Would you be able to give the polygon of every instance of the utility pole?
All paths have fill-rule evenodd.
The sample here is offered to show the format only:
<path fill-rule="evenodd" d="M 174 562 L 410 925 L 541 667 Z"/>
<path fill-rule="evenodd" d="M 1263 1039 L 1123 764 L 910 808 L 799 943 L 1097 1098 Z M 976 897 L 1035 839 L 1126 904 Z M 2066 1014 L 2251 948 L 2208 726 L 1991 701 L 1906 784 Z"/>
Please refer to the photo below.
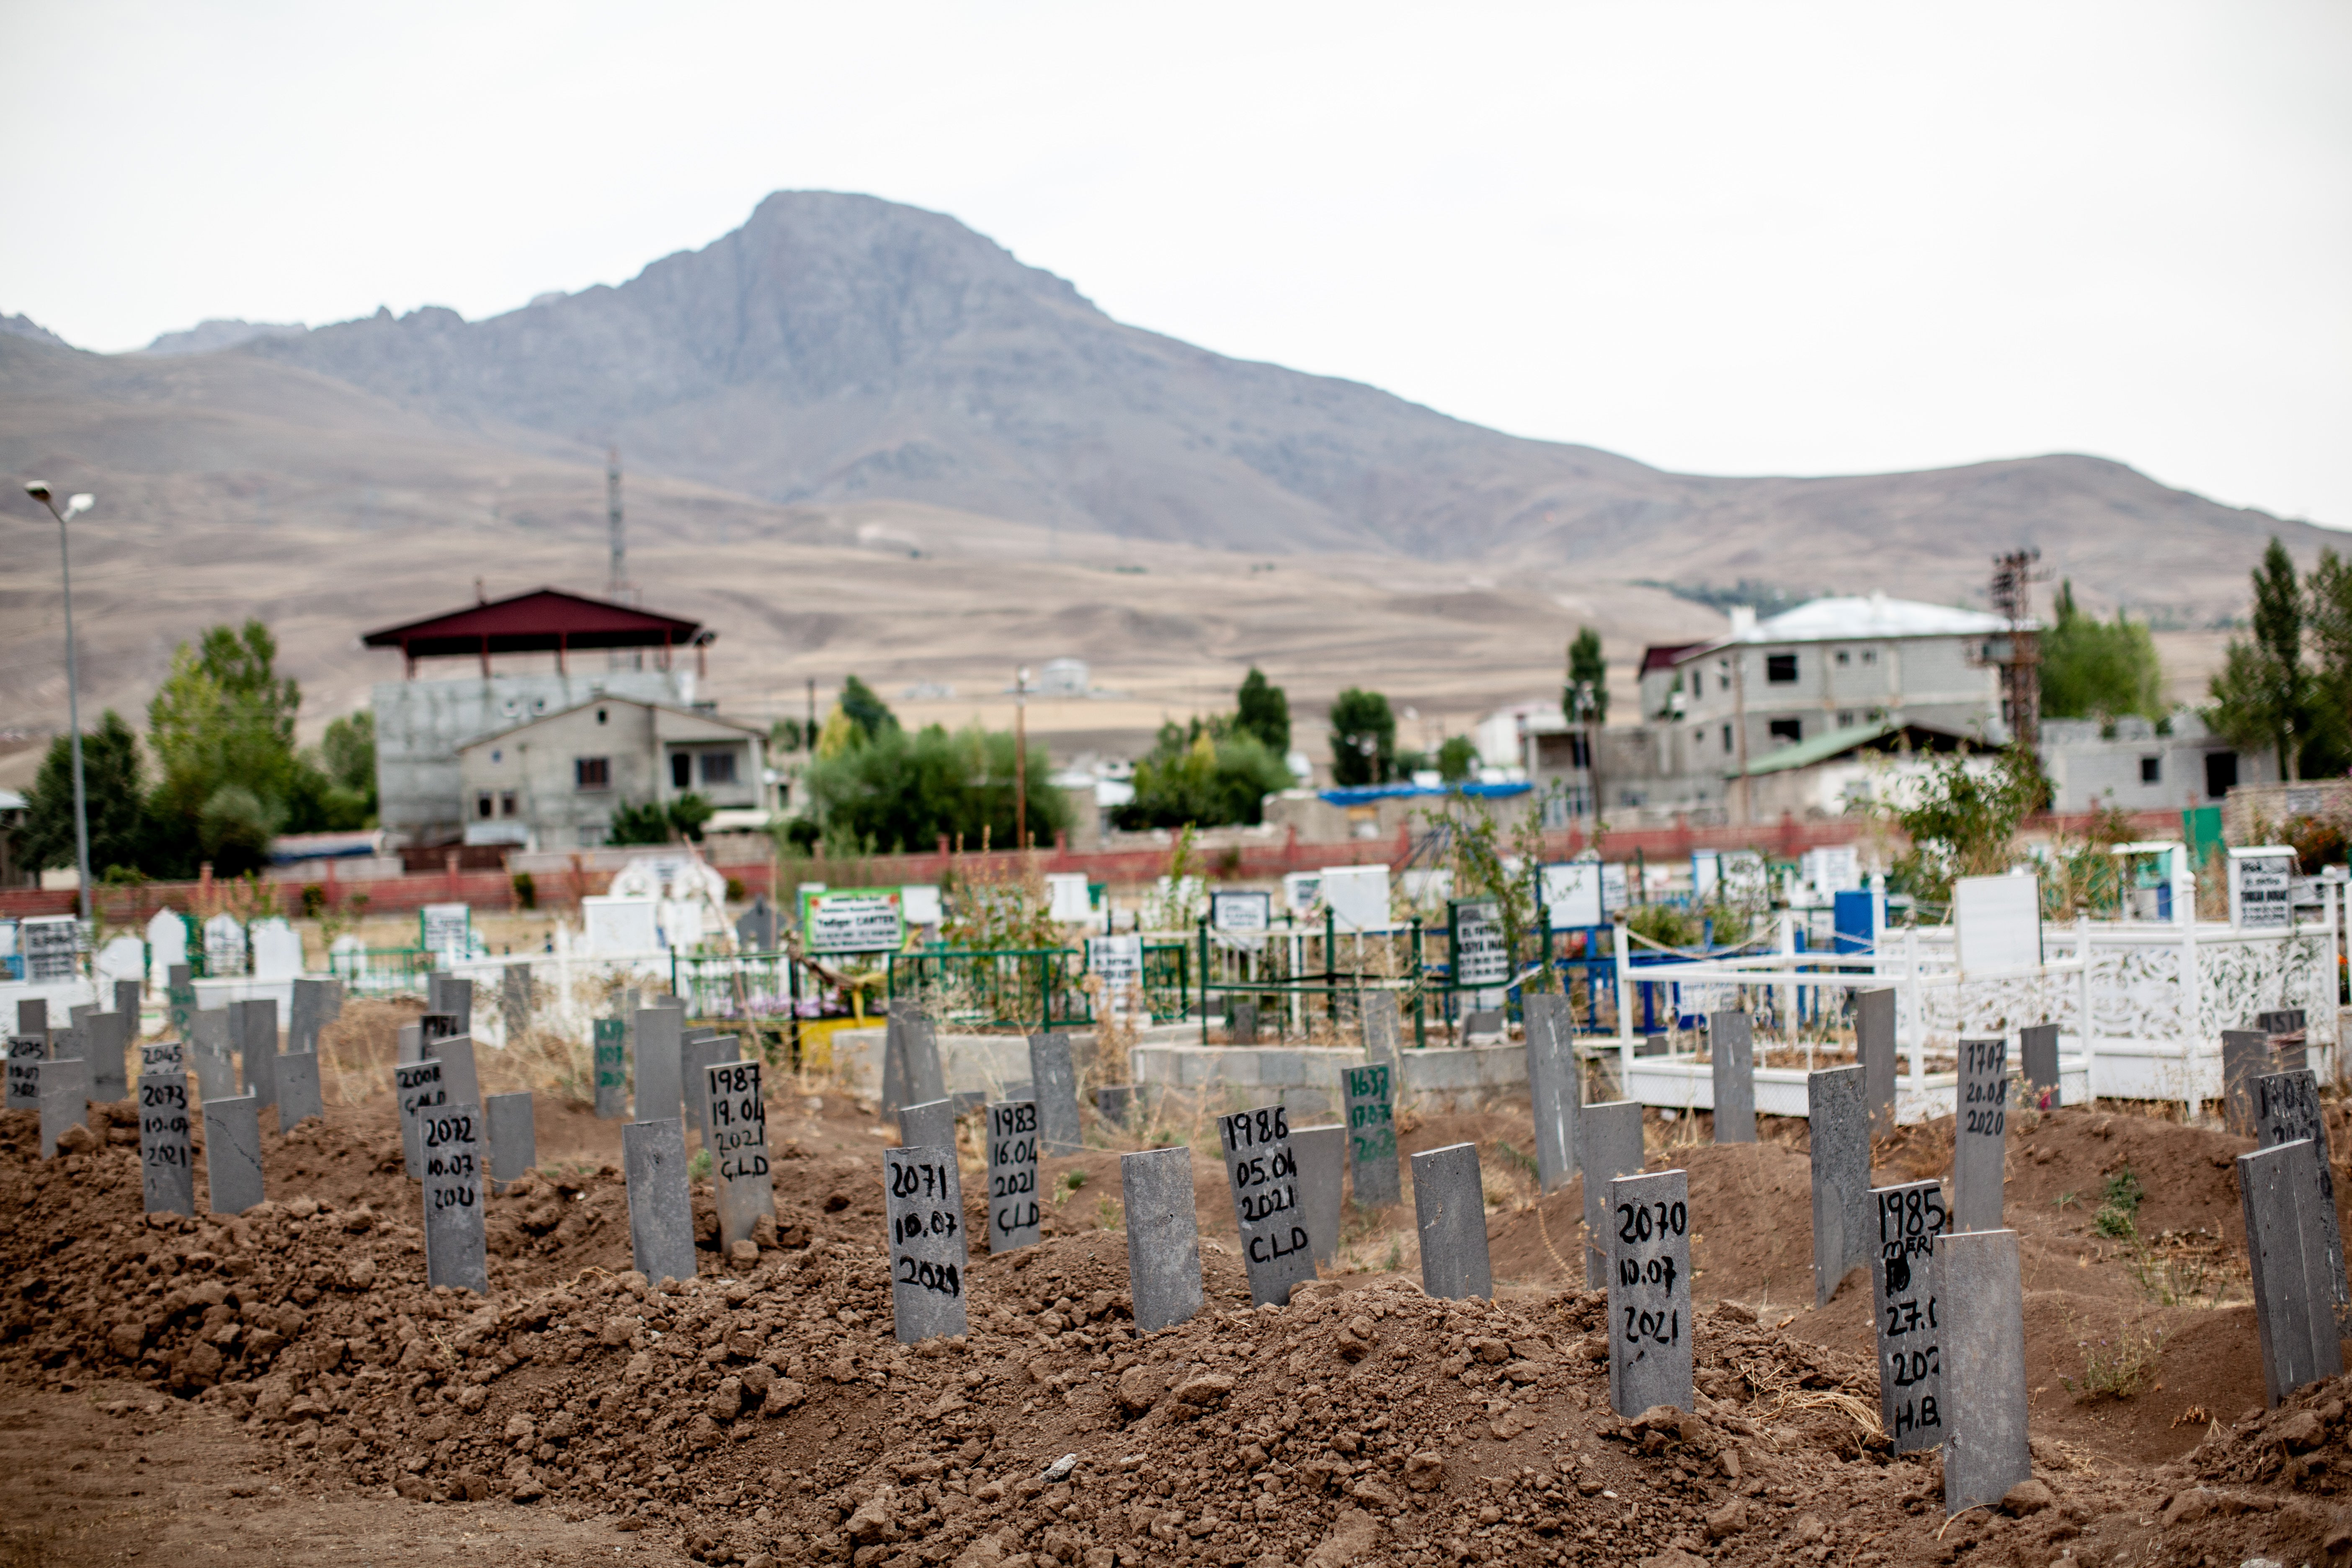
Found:
<path fill-rule="evenodd" d="M 2014 743 L 2037 752 L 2039 741 L 2039 664 L 2038 630 L 2032 625 L 2031 585 L 2037 576 L 2038 549 L 2028 548 L 1995 556 L 1989 596 L 1993 609 L 2008 621 L 2007 647 L 1995 661 L 2000 671 L 2003 716 Z"/>
<path fill-rule="evenodd" d="M 1735 641 L 1730 650 L 1735 710 L 1735 739 L 1738 773 L 1738 809 L 1735 822 L 1744 826 L 1751 821 L 1751 783 L 1748 773 L 1749 751 L 1745 689 L 1745 641 Z"/>
<path fill-rule="evenodd" d="M 626 573 L 620 458 L 615 445 L 608 447 L 607 468 L 607 500 L 609 563 L 607 597 L 616 603 L 628 603 L 631 592 Z"/>
<path fill-rule="evenodd" d="M 1016 669 L 1016 741 L 1014 763 L 1016 799 L 1016 847 L 1024 852 L 1029 847 L 1026 828 L 1025 762 L 1025 692 L 1030 672 L 1026 666 Z"/>
<path fill-rule="evenodd" d="M 26 494 L 45 506 L 56 519 L 59 528 L 61 573 L 69 710 L 70 754 L 77 852 L 79 916 L 85 922 L 91 919 L 93 907 L 81 731 L 79 721 L 77 657 L 71 614 L 70 568 L 67 525 L 71 519 L 95 503 L 91 494 L 73 494 L 62 509 L 58 505 L 47 484 L 35 480 L 24 486 Z"/>

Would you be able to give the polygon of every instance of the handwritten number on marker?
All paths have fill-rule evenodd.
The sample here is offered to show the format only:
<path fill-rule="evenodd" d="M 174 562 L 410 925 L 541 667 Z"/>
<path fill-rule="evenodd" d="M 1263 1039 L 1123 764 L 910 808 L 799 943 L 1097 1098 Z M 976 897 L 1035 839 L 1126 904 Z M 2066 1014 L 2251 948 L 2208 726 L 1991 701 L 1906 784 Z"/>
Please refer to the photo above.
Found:
<path fill-rule="evenodd" d="M 908 1257 L 900 1257 L 896 1261 L 896 1279 L 898 1283 L 914 1285 L 941 1295 L 961 1296 L 961 1270 L 956 1265 L 922 1260 Z"/>

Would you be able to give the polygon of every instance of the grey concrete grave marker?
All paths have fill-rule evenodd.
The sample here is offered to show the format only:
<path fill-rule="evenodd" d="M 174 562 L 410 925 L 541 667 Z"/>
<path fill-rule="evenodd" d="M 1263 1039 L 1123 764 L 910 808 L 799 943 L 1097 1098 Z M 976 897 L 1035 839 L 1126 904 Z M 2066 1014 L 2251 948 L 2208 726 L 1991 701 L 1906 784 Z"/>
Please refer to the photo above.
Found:
<path fill-rule="evenodd" d="M 138 980 L 118 979 L 112 984 L 113 1010 L 123 1014 L 132 1022 L 132 1037 L 139 1033 L 137 1023 L 142 1011 L 145 990 L 143 983 Z"/>
<path fill-rule="evenodd" d="M 950 1098 L 902 1107 L 898 1113 L 898 1143 L 907 1147 L 957 1147 L 957 1121 L 955 1101 Z"/>
<path fill-rule="evenodd" d="M 213 1009 L 197 1009 L 192 1014 L 184 1037 L 199 1049 L 206 1050 L 225 1059 L 234 1059 L 234 1048 L 231 1037 L 229 1010 L 226 1007 Z"/>
<path fill-rule="evenodd" d="M 94 1103 L 117 1104 L 128 1097 L 126 1054 L 136 1014 L 115 1010 L 92 1015 L 85 1037 L 84 1054 L 90 1066 L 90 1093 Z"/>
<path fill-rule="evenodd" d="M 1190 1147 L 1178 1146 L 1121 1155 L 1122 1197 L 1128 1233 L 1128 1255 L 1134 1327 L 1139 1335 L 1188 1321 L 1202 1306 L 1202 1279 Z"/>
<path fill-rule="evenodd" d="M 1882 1421 L 1898 1453 L 1935 1447 L 1943 1441 L 1947 1429 L 1939 1345 L 1943 1320 L 1938 1308 L 1936 1280 L 1936 1250 L 1949 1221 L 1940 1183 L 1930 1180 L 1871 1190 L 1870 1197 L 1875 1224 L 1875 1244 L 1871 1263 L 1881 1389 Z"/>
<path fill-rule="evenodd" d="M 532 970 L 528 963 L 506 964 L 501 971 L 499 997 L 500 1015 L 509 1044 L 512 1044 L 529 1026 L 533 1009 L 534 993 Z"/>
<path fill-rule="evenodd" d="M 1535 1152 L 1540 1190 L 1548 1194 L 1564 1185 L 1576 1172 L 1576 1142 L 1581 1099 L 1580 1075 L 1567 995 L 1556 993 L 1538 993 L 1524 997 L 1527 1068 L 1532 1103 Z"/>
<path fill-rule="evenodd" d="M 2062 1103 L 2059 1059 L 2059 1027 L 2054 1022 L 2025 1026 L 2020 1030 L 2020 1066 L 2025 1084 L 2038 1109 L 2054 1109 Z"/>
<path fill-rule="evenodd" d="M 56 1155 L 58 1141 L 73 1126 L 89 1126 L 90 1096 L 89 1063 L 79 1058 L 52 1059 L 38 1066 L 40 1157 L 47 1159 Z"/>
<path fill-rule="evenodd" d="M 454 1012 L 428 1011 L 420 1016 L 418 1022 L 422 1037 L 429 1050 L 433 1043 L 441 1039 L 464 1035 L 467 1031 L 459 1016 Z"/>
<path fill-rule="evenodd" d="M 46 1044 L 49 1030 L 47 1000 L 40 998 L 21 998 L 17 1003 L 17 1024 L 15 1033 L 18 1036 L 38 1037 Z"/>
<path fill-rule="evenodd" d="M 1969 1508 L 1996 1504 L 2014 1487 L 2032 1478 L 2028 1436 L 2029 1399 L 2018 1237 L 2014 1231 L 1995 1229 L 1951 1234 L 1934 1242 L 1946 1430 L 1943 1468 L 1947 1516 Z"/>
<path fill-rule="evenodd" d="M 184 1073 L 142 1072 L 136 1094 L 140 1110 L 143 1211 L 151 1213 L 194 1214 L 194 1182 L 191 1109 Z"/>
<path fill-rule="evenodd" d="M 1871 1131 L 1874 1136 L 1890 1135 L 1895 1130 L 1896 1079 L 1896 993 L 1892 987 L 1858 992 L 1854 996 L 1853 1012 L 1858 1062 L 1864 1069 L 1865 1100 L 1871 1117 Z"/>
<path fill-rule="evenodd" d="M 1463 1142 L 1411 1155 L 1423 1291 L 1437 1299 L 1492 1298 L 1492 1279 L 1477 1150 L 1474 1143 Z"/>
<path fill-rule="evenodd" d="M 1621 1415 L 1634 1415 L 1657 1405 L 1693 1410 L 1693 1358 L 1687 1173 L 1680 1169 L 1649 1174 L 1620 1177 L 1609 1184 L 1606 1217 L 1612 1262 L 1608 1291 L 1611 1408 Z"/>
<path fill-rule="evenodd" d="M 1335 1261 L 1342 1220 L 1349 1131 L 1342 1122 L 1292 1128 L 1291 1144 L 1297 1159 L 1301 1208 L 1316 1263 L 1329 1264 Z"/>
<path fill-rule="evenodd" d="M 408 1064 L 426 1059 L 421 1025 L 411 1023 L 399 1026 L 396 1031 L 395 1064 Z"/>
<path fill-rule="evenodd" d="M 206 1100 L 202 1107 L 209 1209 L 215 1214 L 240 1214 L 265 1200 L 259 1124 L 259 1103 L 254 1095 L 247 1094 Z"/>
<path fill-rule="evenodd" d="M 1463 1014 L 1462 1037 L 1465 1044 L 1484 1040 L 1496 1040 L 1505 1033 L 1505 1014 L 1501 1008 L 1473 1008 Z"/>
<path fill-rule="evenodd" d="M 433 976 L 436 993 L 431 997 L 433 1012 L 447 1015 L 455 1018 L 454 1026 L 446 1032 L 454 1034 L 470 1034 L 474 981 L 436 971 Z"/>
<path fill-rule="evenodd" d="M 735 926 L 740 952 L 746 953 L 770 953 L 777 951 L 777 915 L 765 895 L 757 896 L 742 916 L 739 917 Z"/>
<path fill-rule="evenodd" d="M 1008 1252 L 1040 1240 L 1042 1215 L 1038 1177 L 1038 1120 L 1034 1100 L 994 1101 L 986 1106 L 989 1212 L 989 1248 L 992 1254 Z"/>
<path fill-rule="evenodd" d="M 186 973 L 187 965 L 172 966 L 173 978 L 165 988 L 166 1025 L 168 1031 L 185 1039 L 192 1038 L 193 1020 L 198 1011 L 194 991 Z"/>
<path fill-rule="evenodd" d="M 1300 1201 L 1297 1157 L 1292 1148 L 1286 1108 L 1277 1103 L 1222 1116 L 1218 1121 L 1221 1145 L 1254 1305 L 1286 1304 L 1295 1285 L 1316 1278 L 1311 1243 Z"/>
<path fill-rule="evenodd" d="M 1402 1182 L 1392 1107 L 1393 1064 L 1386 1061 L 1340 1068 L 1347 1106 L 1352 1192 L 1357 1205 L 1368 1207 L 1388 1206 L 1402 1202 Z"/>
<path fill-rule="evenodd" d="M 1826 1304 L 1851 1268 L 1866 1268 L 1873 1255 L 1870 1139 L 1863 1068 L 1855 1066 L 1811 1072 L 1807 1079 L 1816 1307 Z"/>
<path fill-rule="evenodd" d="M 1096 1089 L 1098 1117 L 1121 1127 L 1126 1126 L 1136 1100 L 1136 1086 L 1131 1084 L 1102 1085 Z"/>
<path fill-rule="evenodd" d="M 224 1054 L 215 1052 L 199 1044 L 188 1056 L 196 1076 L 200 1095 L 207 1103 L 214 1100 L 235 1098 L 238 1092 L 236 1064 Z"/>
<path fill-rule="evenodd" d="M 436 1106 L 420 1115 L 420 1145 L 425 1163 L 422 1194 L 428 1288 L 448 1287 L 488 1294 L 483 1173 L 484 1130 L 479 1104 L 468 1101 Z"/>
<path fill-rule="evenodd" d="M 1612 1275 L 1612 1227 L 1607 1224 L 1609 1184 L 1621 1177 L 1640 1174 L 1644 1162 L 1643 1105 L 1636 1100 L 1615 1100 L 1585 1107 L 1580 1119 L 1578 1152 L 1581 1188 L 1584 1234 L 1584 1289 L 1606 1289 Z"/>
<path fill-rule="evenodd" d="M 901 1106 L 945 1098 L 945 1088 L 933 1023 L 914 998 L 894 998 L 888 1005 L 888 1024 L 886 1029 L 882 1111 L 893 1115 Z"/>
<path fill-rule="evenodd" d="M 1654 1033 L 1644 1036 L 1641 1042 L 1634 1047 L 1633 1053 L 1636 1057 L 1654 1057 L 1669 1055 L 1671 1050 L 1671 1038 L 1666 1033 Z"/>
<path fill-rule="evenodd" d="M 483 1102 L 488 1142 L 488 1163 L 493 1194 L 501 1193 L 536 1165 L 534 1103 L 530 1091 L 518 1091 L 489 1096 Z"/>
<path fill-rule="evenodd" d="M 1709 1014 L 1708 1031 L 1713 1093 L 1713 1139 L 1716 1143 L 1752 1143 L 1756 1142 L 1752 1026 L 1747 1012 L 1735 1010 Z"/>
<path fill-rule="evenodd" d="M 453 1102 L 446 1088 L 441 1060 L 430 1058 L 417 1062 L 394 1065 L 394 1073 L 396 1109 L 399 1116 L 407 1173 L 413 1179 L 422 1180 L 425 1172 L 422 1150 L 421 1118 Z"/>
<path fill-rule="evenodd" d="M 276 1001 L 265 998 L 229 1003 L 229 1024 L 241 1069 L 241 1082 L 245 1091 L 255 1096 L 259 1106 L 274 1106 L 277 1097 L 273 1068 L 279 1047 Z"/>
<path fill-rule="evenodd" d="M 48 1041 L 49 1059 L 65 1059 L 86 1060 L 83 1033 L 79 1027 L 68 1026 L 51 1030 Z"/>
<path fill-rule="evenodd" d="M 629 1209 L 633 1265 L 655 1284 L 667 1279 L 693 1279 L 697 1272 L 683 1121 L 674 1117 L 652 1121 L 633 1122 L 624 1127 L 624 1167 Z"/>
<path fill-rule="evenodd" d="M 900 1343 L 918 1343 L 935 1337 L 963 1335 L 968 1326 L 964 1289 L 968 1262 L 958 1159 L 952 1145 L 885 1150 L 886 1211 L 888 1226 L 895 1335 Z"/>
<path fill-rule="evenodd" d="M 5 1109 L 39 1110 L 39 1065 L 47 1059 L 47 1034 L 20 1033 L 8 1038 Z"/>
<path fill-rule="evenodd" d="M 2307 1166 L 2318 1187 L 2315 1213 L 2320 1227 L 2331 1314 L 2340 1337 L 2352 1333 L 2352 1281 L 2347 1281 L 2342 1234 L 2334 1189 L 2331 1146 L 2315 1076 L 2308 1068 L 2257 1077 L 2251 1086 L 2258 1148 L 2271 1148 L 2306 1139 L 2312 1142 L 2316 1157 Z"/>
<path fill-rule="evenodd" d="M 2318 1157 L 2316 1145 L 2305 1139 L 2236 1157 L 2268 1405 L 2273 1407 L 2303 1384 L 2341 1373 L 2341 1339 L 2331 1318 L 2334 1291 L 2326 1276 L 2328 1265 L 2318 1200 L 2318 1183 L 2309 1167 Z"/>
<path fill-rule="evenodd" d="M 680 1009 L 660 1006 L 640 1010 L 635 1015 L 635 1115 L 642 1121 L 679 1120 L 683 1137 L 683 1015 Z"/>
<path fill-rule="evenodd" d="M 184 1073 L 187 1069 L 186 1052 L 183 1042 L 175 1039 L 162 1039 L 142 1044 L 141 1047 L 141 1072 L 142 1077 L 151 1072 L 164 1073 Z"/>
<path fill-rule="evenodd" d="M 436 1038 L 427 1036 L 422 1042 L 428 1058 L 443 1063 L 443 1079 L 450 1104 L 481 1104 L 475 1043 L 469 1035 L 461 1034 Z"/>
<path fill-rule="evenodd" d="M 682 1042 L 681 1058 L 687 1099 L 686 1110 L 689 1129 L 709 1148 L 709 1069 L 715 1066 L 741 1058 L 740 1043 L 735 1037 L 700 1030 Z"/>
<path fill-rule="evenodd" d="M 1258 1016 L 1255 1002 L 1236 1000 L 1231 1004 L 1230 1043 L 1236 1046 L 1254 1046 L 1257 1044 Z"/>
<path fill-rule="evenodd" d="M 707 1122 L 706 1145 L 712 1154 L 714 1187 L 721 1250 L 751 1237 L 756 1222 L 774 1214 L 773 1188 L 766 1131 L 761 1065 L 755 1060 L 742 1059 L 710 1065 L 704 1069 Z"/>
<path fill-rule="evenodd" d="M 317 1051 L 321 1032 L 328 1019 L 331 987 L 329 981 L 296 978 L 291 983 L 288 1026 L 288 1055 Z"/>
<path fill-rule="evenodd" d="M 1070 1037 L 1064 1032 L 1032 1034 L 1029 1037 L 1029 1058 L 1032 1069 L 1032 1096 L 1038 1108 L 1042 1152 L 1054 1157 L 1076 1153 L 1084 1146 L 1077 1103 L 1077 1087 Z"/>
<path fill-rule="evenodd" d="M 625 1119 L 629 1111 L 628 1074 L 626 1053 L 627 1023 L 617 1018 L 593 1020 L 594 1115 L 600 1120 Z"/>
<path fill-rule="evenodd" d="M 2251 1080 L 2272 1070 L 2268 1036 L 2258 1030 L 2225 1030 L 2221 1033 L 2223 1081 L 2223 1114 L 2226 1130 L 2242 1137 L 2253 1135 L 2253 1112 Z"/>
<path fill-rule="evenodd" d="M 2306 1017 L 2305 1009 L 2294 1008 L 2263 1012 L 2257 1015 L 2255 1027 L 2265 1035 L 2277 1070 L 2289 1072 L 2302 1070 L 2307 1067 L 2307 1038 Z"/>
<path fill-rule="evenodd" d="M 279 1093 L 276 1107 L 278 1130 L 282 1135 L 307 1119 L 324 1117 L 319 1054 L 315 1052 L 280 1054 L 272 1071 Z"/>
<path fill-rule="evenodd" d="M 1360 1004 L 1364 1053 L 1368 1062 L 1395 1066 L 1401 1047 L 1402 1023 L 1400 1004 L 1394 992 L 1375 990 L 1363 994 Z"/>
<path fill-rule="evenodd" d="M 2000 1230 L 2003 1226 L 2003 1194 L 2009 1077 L 2006 1038 L 1963 1038 L 1958 1042 L 1958 1065 L 1950 1216 L 1953 1233 Z"/>

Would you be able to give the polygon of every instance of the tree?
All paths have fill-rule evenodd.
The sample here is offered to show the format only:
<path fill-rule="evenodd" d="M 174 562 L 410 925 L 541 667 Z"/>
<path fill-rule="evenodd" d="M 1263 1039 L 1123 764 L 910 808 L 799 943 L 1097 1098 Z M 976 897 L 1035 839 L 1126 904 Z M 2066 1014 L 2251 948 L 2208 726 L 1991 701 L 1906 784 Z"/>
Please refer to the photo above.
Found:
<path fill-rule="evenodd" d="M 656 845 L 681 840 L 700 841 L 703 827 L 716 809 L 700 795 L 688 792 L 665 806 L 652 800 L 640 805 L 624 804 L 616 808 L 607 826 L 606 842 L 614 845 Z"/>
<path fill-rule="evenodd" d="M 213 626 L 194 645 L 183 643 L 175 652 L 172 670 L 150 703 L 150 742 L 161 776 L 150 804 L 156 838 L 150 870 L 186 875 L 199 858 L 209 858 L 221 875 L 241 875 L 261 865 L 270 838 L 280 831 L 302 831 L 326 826 L 323 805 L 330 785 L 318 768 L 296 754 L 292 740 L 301 696 L 296 681 L 275 674 L 275 640 L 263 622 L 251 618 L 240 628 Z"/>
<path fill-rule="evenodd" d="M 1153 752 L 1136 763 L 1133 800 L 1118 810 L 1118 826 L 1132 829 L 1261 823 L 1264 799 L 1294 783 L 1286 765 L 1256 732 L 1194 719 L 1188 727 L 1163 723 Z"/>
<path fill-rule="evenodd" d="M 1608 703 L 1607 668 L 1600 636 L 1592 627 L 1581 627 L 1568 647 L 1568 675 L 1563 692 L 1563 714 L 1570 723 L 1605 724 Z"/>
<path fill-rule="evenodd" d="M 809 798 L 827 845 L 880 853 L 929 850 L 940 836 L 960 837 L 971 849 L 985 842 L 1010 848 L 1015 844 L 1014 737 L 1010 731 L 989 731 L 973 725 L 952 734 L 937 724 L 910 735 L 894 722 L 867 739 L 855 741 L 830 756 L 821 752 L 806 775 Z M 1031 747 L 1025 763 L 1027 821 L 1032 835 L 1041 840 L 1069 825 L 1073 815 L 1066 794 L 1050 782 L 1050 757 L 1042 748 Z"/>
<path fill-rule="evenodd" d="M 1447 738 L 1440 746 L 1437 757 L 1437 767 L 1443 780 L 1448 783 L 1463 782 L 1471 779 L 1476 772 L 1479 758 L 1475 744 L 1469 737 L 1457 735 Z"/>
<path fill-rule="evenodd" d="M 1338 695 L 1330 711 L 1330 739 L 1335 783 L 1342 787 L 1382 784 L 1394 777 L 1395 721 L 1387 699 L 1381 694 L 1349 687 Z"/>
<path fill-rule="evenodd" d="M 2069 581 L 2063 583 L 2056 601 L 2054 624 L 2040 638 L 2042 711 L 2048 717 L 2114 719 L 2129 713 L 2155 719 L 2162 716 L 2160 661 L 2147 626 L 2128 621 L 2119 610 L 2111 625 L 2079 612 Z"/>
<path fill-rule="evenodd" d="M 872 689 L 852 673 L 846 677 L 838 704 L 840 710 L 870 742 L 886 731 L 898 731 L 901 727 L 895 714 Z"/>
<path fill-rule="evenodd" d="M 93 878 L 103 878 L 110 869 L 139 869 L 147 852 L 148 823 L 136 737 L 116 711 L 104 711 L 96 731 L 83 736 L 86 817 L 89 838 L 89 860 Z M 25 862 L 30 868 L 75 867 L 78 856 L 69 736 L 54 740 L 26 799 L 27 817 L 21 842 Z"/>
<path fill-rule="evenodd" d="M 2287 779 L 2299 779 L 2302 742 L 2308 730 L 2309 680 L 2302 661 L 2303 606 L 2292 559 L 2275 537 L 2252 576 L 2254 597 L 2252 642 L 2231 640 L 2222 671 L 2213 677 L 2209 689 L 2214 703 L 2206 714 L 2208 726 L 2242 750 L 2272 748 Z"/>
<path fill-rule="evenodd" d="M 364 709 L 328 723 L 315 764 L 330 786 L 321 804 L 322 813 L 332 819 L 327 826 L 339 830 L 356 829 L 375 821 L 378 812 L 375 732 L 373 710 Z"/>
<path fill-rule="evenodd" d="M 2045 788 L 2037 759 L 2022 747 L 2011 747 L 1989 771 L 1965 755 L 1954 754 L 1934 763 L 1913 805 L 1895 813 L 1911 847 L 1893 866 L 1895 882 L 1917 897 L 1935 902 L 1948 901 L 1956 878 L 2005 873 L 2016 857 L 2014 836 L 2019 824 L 2042 800 Z"/>
<path fill-rule="evenodd" d="M 2309 714 L 2311 738 L 2305 748 L 2305 772 L 2334 776 L 2352 766 L 2352 563 L 2324 547 L 2306 582 L 2309 603 L 2309 629 L 2315 668 L 2311 678 Z"/>
<path fill-rule="evenodd" d="M 1290 745 L 1290 720 L 1285 689 L 1271 684 L 1255 665 L 1247 672 L 1238 690 L 1234 725 L 1235 731 L 1254 736 L 1278 759 L 1286 755 Z"/>

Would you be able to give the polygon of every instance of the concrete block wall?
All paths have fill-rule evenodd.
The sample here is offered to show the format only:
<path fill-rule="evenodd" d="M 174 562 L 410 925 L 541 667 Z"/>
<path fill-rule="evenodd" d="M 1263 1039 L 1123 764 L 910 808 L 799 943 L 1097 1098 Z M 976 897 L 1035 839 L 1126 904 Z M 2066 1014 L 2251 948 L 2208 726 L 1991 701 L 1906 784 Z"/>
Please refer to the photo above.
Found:
<path fill-rule="evenodd" d="M 1171 1045 L 1139 1045 L 1132 1053 L 1134 1082 L 1188 1096 L 1227 1097 L 1237 1105 L 1282 1100 L 1297 1117 L 1344 1116 L 1340 1069 L 1363 1064 L 1362 1052 L 1352 1048 Z M 1400 1054 L 1399 1108 L 1435 1113 L 1473 1110 L 1496 1101 L 1526 1098 L 1527 1073 L 1524 1046 L 1517 1043 L 1486 1047 L 1410 1049 Z"/>

